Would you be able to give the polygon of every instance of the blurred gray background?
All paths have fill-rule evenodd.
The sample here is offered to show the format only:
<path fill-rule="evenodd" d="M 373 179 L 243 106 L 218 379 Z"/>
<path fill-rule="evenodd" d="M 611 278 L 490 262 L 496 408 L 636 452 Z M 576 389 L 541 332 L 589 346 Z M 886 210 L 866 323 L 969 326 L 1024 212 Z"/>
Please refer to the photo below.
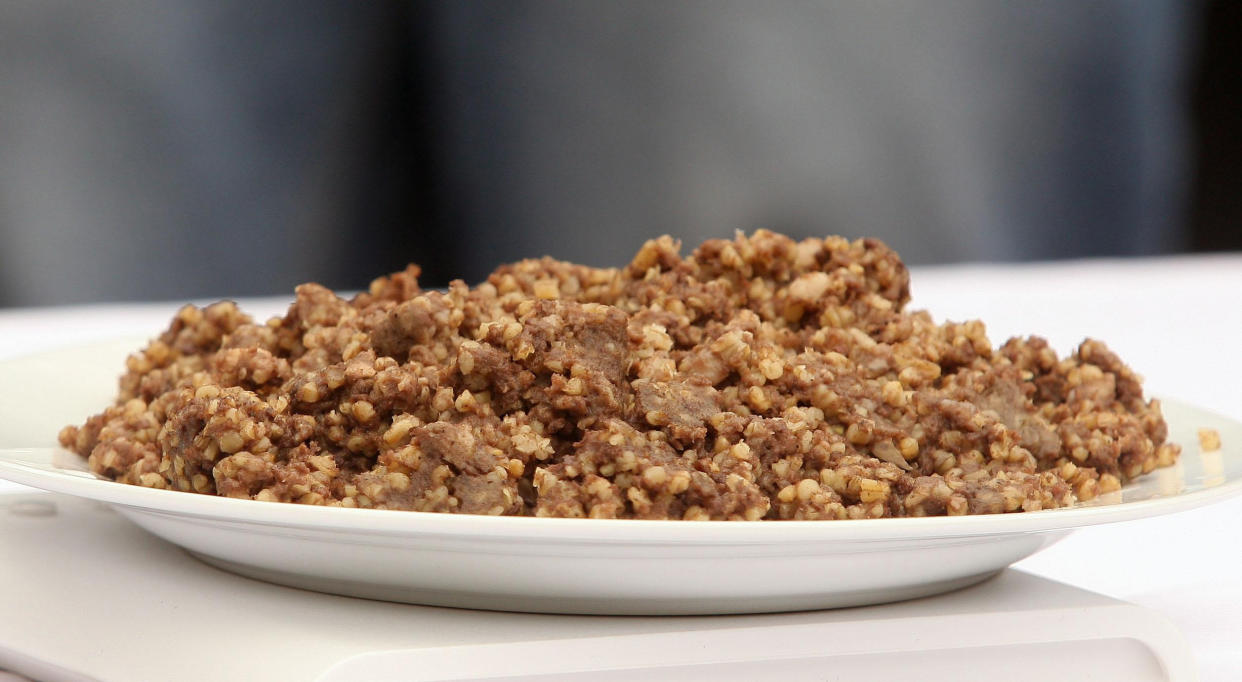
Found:
<path fill-rule="evenodd" d="M 1017 260 L 1178 252 L 1199 248 L 1238 248 L 1236 149 L 1236 28 L 1240 14 L 1226 3 L 1102 0 L 1087 2 L 545 2 L 75 2 L 0 3 L 0 306 L 278 294 L 305 280 L 351 289 L 410 261 L 423 264 L 428 286 L 459 277 L 475 282 L 499 263 L 546 254 L 596 265 L 623 264 L 647 237 L 669 232 L 687 243 L 765 227 L 796 235 L 879 236 L 913 263 Z"/>

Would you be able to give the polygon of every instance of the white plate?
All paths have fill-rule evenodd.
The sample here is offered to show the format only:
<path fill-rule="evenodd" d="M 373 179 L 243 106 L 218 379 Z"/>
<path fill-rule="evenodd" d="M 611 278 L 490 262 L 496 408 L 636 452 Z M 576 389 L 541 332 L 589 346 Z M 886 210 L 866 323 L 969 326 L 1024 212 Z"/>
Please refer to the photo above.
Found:
<path fill-rule="evenodd" d="M 320 591 L 412 603 L 489 609 L 565 613 L 636 614 L 695 614 L 791 611 L 880 603 L 934 594 L 975 583 L 1054 542 L 1076 527 L 1162 515 L 1206 504 L 1242 492 L 1242 424 L 1182 404 L 1165 404 L 1172 439 L 1185 446 L 1181 461 L 1103 499 L 1068 509 L 1000 515 L 814 522 L 698 522 L 495 517 L 319 507 L 232 499 L 136 487 L 98 479 L 86 472 L 82 458 L 52 446 L 58 426 L 80 420 L 110 400 L 124 353 L 139 344 L 128 340 L 0 362 L 0 478 L 108 504 L 138 525 L 218 567 L 263 580 Z M 1201 454 L 1195 433 L 1200 426 L 1219 429 L 1226 450 Z"/>

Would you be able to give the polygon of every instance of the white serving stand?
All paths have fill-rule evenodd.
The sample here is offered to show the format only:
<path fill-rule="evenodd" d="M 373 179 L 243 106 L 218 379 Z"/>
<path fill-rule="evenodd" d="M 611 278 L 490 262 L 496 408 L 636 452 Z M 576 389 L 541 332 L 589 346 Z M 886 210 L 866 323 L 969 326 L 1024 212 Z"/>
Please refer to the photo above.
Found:
<path fill-rule="evenodd" d="M 422 607 L 319 594 L 260 582 L 215 569 L 136 527 L 102 504 L 48 493 L 15 492 L 0 498 L 0 669 L 48 682 L 152 680 L 318 680 L 322 682 L 465 680 L 521 681 L 602 680 L 802 680 L 903 679 L 915 671 L 923 682 L 992 678 L 1009 680 L 1084 679 L 1181 682 L 1196 679 L 1190 652 L 1178 629 L 1154 611 L 1012 569 L 978 586 L 936 597 L 872 607 L 773 615 L 645 618 L 535 615 Z M 757 580 L 780 579 L 778 565 Z"/>

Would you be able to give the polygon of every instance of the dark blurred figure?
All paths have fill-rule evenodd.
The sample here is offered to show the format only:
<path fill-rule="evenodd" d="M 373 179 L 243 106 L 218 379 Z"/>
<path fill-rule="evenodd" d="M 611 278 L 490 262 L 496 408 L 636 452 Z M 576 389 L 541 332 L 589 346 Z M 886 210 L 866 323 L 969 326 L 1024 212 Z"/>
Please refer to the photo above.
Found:
<path fill-rule="evenodd" d="M 1233 0 L 1214 0 L 1205 4 L 1201 20 L 1200 48 L 1193 88 L 1195 182 L 1193 186 L 1191 224 L 1193 244 L 1196 250 L 1242 250 L 1242 4 Z"/>
<path fill-rule="evenodd" d="M 337 285 L 361 283 L 373 251 L 389 247 L 371 226 L 384 230 L 394 211 L 375 211 L 396 192 L 381 173 L 377 124 L 403 113 L 384 109 L 393 93 L 411 85 L 391 82 L 394 74 L 407 73 L 408 11 L 396 4 L 344 2 L 76 2 L 69 0 L 0 3 L 0 305 L 119 299 L 157 299 L 288 292 L 298 281 L 321 279 Z M 407 130 L 417 123 L 406 118 L 393 128 Z"/>
<path fill-rule="evenodd" d="M 1187 248 L 1188 86 L 1196 6 L 1169 0 L 1030 3 L 972 2 L 565 2 L 357 3 L 335 2 L 102 3 L 22 2 L 0 5 L 0 305 L 280 293 L 307 279 L 353 289 L 409 260 L 423 263 L 428 284 L 478 279 L 500 262 L 544 254 L 596 264 L 622 264 L 648 236 L 669 232 L 692 246 L 702 239 L 765 226 L 795 235 L 879 236 L 914 263 L 1159 253 Z"/>

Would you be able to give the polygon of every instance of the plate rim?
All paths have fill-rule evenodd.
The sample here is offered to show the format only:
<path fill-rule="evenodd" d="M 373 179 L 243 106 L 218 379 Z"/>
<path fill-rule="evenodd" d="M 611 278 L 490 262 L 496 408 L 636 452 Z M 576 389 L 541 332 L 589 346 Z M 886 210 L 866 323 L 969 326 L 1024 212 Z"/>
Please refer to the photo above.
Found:
<path fill-rule="evenodd" d="M 1212 487 L 1136 501 L 998 514 L 831 520 L 700 521 L 496 516 L 398 510 L 354 509 L 233 498 L 143 487 L 71 473 L 50 463 L 54 454 L 86 461 L 81 456 L 61 448 L 0 448 L 0 478 L 40 489 L 150 513 L 197 517 L 257 526 L 355 532 L 388 536 L 465 537 L 521 541 L 536 537 L 542 542 L 579 542 L 585 539 L 606 543 L 666 544 L 672 542 L 694 545 L 727 542 L 750 544 L 947 538 L 1064 530 L 1171 514 L 1217 502 L 1242 493 L 1242 475 Z M 1176 400 L 1160 402 L 1226 421 L 1241 428 L 1241 423 Z M 1225 456 L 1238 457 L 1238 453 L 1220 450 Z"/>
<path fill-rule="evenodd" d="M 578 543 L 665 545 L 773 544 L 942 539 L 1056 531 L 1149 518 L 1190 510 L 1242 494 L 1242 475 L 1212 487 L 1141 500 L 1108 504 L 1087 504 L 1039 511 L 973 515 L 831 520 L 696 521 L 495 516 L 396 510 L 354 509 L 241 499 L 142 487 L 58 470 L 50 463 L 53 452 L 85 462 L 81 456 L 59 447 L 7 448 L 0 444 L 0 478 L 54 493 L 60 493 L 141 512 L 226 521 L 256 527 L 362 533 L 372 536 L 446 538 L 470 537 L 492 541 Z M 118 349 L 153 335 L 124 334 L 0 359 L 0 365 L 50 359 L 65 353 L 79 354 L 98 348 Z M 1178 399 L 1148 396 L 1162 405 L 1193 413 L 1194 418 L 1224 424 L 1242 431 L 1242 421 Z M 1232 441 L 1219 451 L 1228 458 L 1242 457 L 1242 448 Z M 40 466 L 28 466 L 13 460 L 15 456 L 44 461 Z M 1196 447 L 1197 443 L 1182 443 L 1184 448 Z"/>

